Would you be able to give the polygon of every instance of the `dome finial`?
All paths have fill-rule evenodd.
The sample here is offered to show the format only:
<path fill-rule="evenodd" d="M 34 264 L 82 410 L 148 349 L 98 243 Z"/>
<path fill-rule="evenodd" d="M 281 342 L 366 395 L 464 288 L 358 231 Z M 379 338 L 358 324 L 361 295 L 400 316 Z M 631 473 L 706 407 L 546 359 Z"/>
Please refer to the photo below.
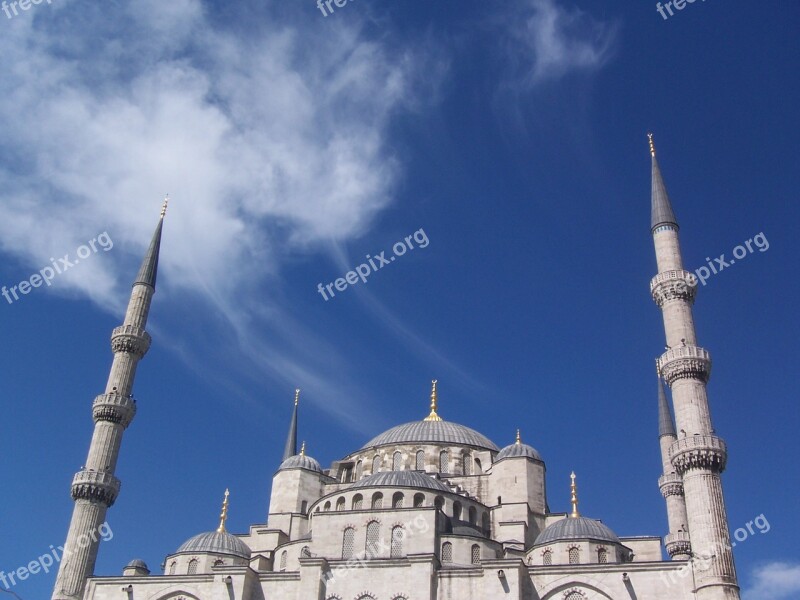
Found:
<path fill-rule="evenodd" d="M 573 518 L 576 518 L 580 516 L 578 509 L 577 487 L 576 482 L 576 475 L 573 470 L 571 474 L 571 497 L 572 511 L 570 516 Z"/>
<path fill-rule="evenodd" d="M 653 136 L 653 133 L 648 133 L 647 135 L 648 137 L 649 145 L 651 156 L 655 157 L 656 151 L 655 153 L 655 148 Z"/>
<path fill-rule="evenodd" d="M 300 392 L 301 391 L 298 387 L 295 391 L 294 405 L 296 406 L 298 405 Z"/>
<path fill-rule="evenodd" d="M 305 456 L 305 450 L 306 444 L 304 440 L 301 445 L 300 456 Z"/>
<path fill-rule="evenodd" d="M 222 509 L 220 515 L 220 522 L 219 526 L 217 530 L 218 533 L 226 533 L 225 524 L 227 519 L 229 503 L 229 490 L 226 488 L 224 496 L 224 500 L 222 505 Z"/>
<path fill-rule="evenodd" d="M 516 439 L 515 443 L 518 445 L 521 445 L 521 438 L 520 431 L 519 427 L 516 431 Z"/>
<path fill-rule="evenodd" d="M 437 389 L 438 380 L 432 380 L 432 387 L 430 405 L 431 411 L 429 415 L 423 421 L 442 421 L 441 417 L 437 413 L 438 402 Z"/>
<path fill-rule="evenodd" d="M 169 199 L 169 194 L 166 194 L 161 210 L 160 214 L 160 218 L 163 219 L 165 216 L 167 210 Z"/>

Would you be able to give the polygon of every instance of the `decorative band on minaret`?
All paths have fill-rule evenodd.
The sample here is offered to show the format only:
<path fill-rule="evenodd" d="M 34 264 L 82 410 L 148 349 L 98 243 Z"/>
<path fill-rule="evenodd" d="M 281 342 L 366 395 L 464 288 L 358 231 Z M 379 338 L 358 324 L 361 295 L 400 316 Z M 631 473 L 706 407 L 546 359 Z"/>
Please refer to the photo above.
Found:
<path fill-rule="evenodd" d="M 135 281 L 123 324 L 112 331 L 111 346 L 114 356 L 105 392 L 94 399 L 92 411 L 95 426 L 85 466 L 73 478 L 70 492 L 75 504 L 52 598 L 54 600 L 78 600 L 82 598 L 87 579 L 93 575 L 100 539 L 98 532 L 106 517 L 107 509 L 113 505 L 120 491 L 121 482 L 114 476 L 123 433 L 135 416 L 136 406 L 132 391 L 137 365 L 150 347 L 151 339 L 145 328 L 156 283 L 162 229 L 167 203 L 165 199 L 158 224 Z"/>
<path fill-rule="evenodd" d="M 658 373 L 671 389 L 678 434 L 673 437 L 661 436 L 665 470 L 659 485 L 667 500 L 670 519 L 670 534 L 667 538 L 668 551 L 676 556 L 686 553 L 703 560 L 703 569 L 693 569 L 697 600 L 740 600 L 720 475 L 726 466 L 727 451 L 724 441 L 715 435 L 711 419 L 706 388 L 711 372 L 711 358 L 709 352 L 697 344 L 692 308 L 696 293 L 696 279 L 684 269 L 678 235 L 678 225 L 661 175 L 652 134 L 648 134 L 652 162 L 651 227 L 659 272 L 649 285 L 654 300 L 662 312 L 667 343 L 666 352 L 656 360 Z M 681 510 L 679 501 L 669 507 L 670 497 L 677 495 L 678 483 L 682 484 L 687 523 L 675 530 Z"/>

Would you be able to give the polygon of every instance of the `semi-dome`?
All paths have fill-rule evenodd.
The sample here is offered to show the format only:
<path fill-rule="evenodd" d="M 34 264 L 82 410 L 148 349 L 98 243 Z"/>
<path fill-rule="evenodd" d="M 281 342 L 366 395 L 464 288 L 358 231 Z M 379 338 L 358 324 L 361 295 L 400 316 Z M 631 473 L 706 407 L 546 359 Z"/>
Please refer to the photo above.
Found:
<path fill-rule="evenodd" d="M 322 473 L 322 468 L 319 462 L 313 458 L 305 455 L 306 454 L 299 454 L 290 457 L 281 463 L 279 470 L 284 470 L 288 469 L 299 468 Z"/>
<path fill-rule="evenodd" d="M 545 528 L 535 540 L 534 545 L 538 545 L 564 541 L 587 539 L 612 543 L 620 543 L 619 539 L 613 531 L 601 522 L 593 519 L 580 517 L 568 517 L 558 521 Z"/>
<path fill-rule="evenodd" d="M 495 451 L 500 450 L 493 442 L 479 432 L 459 424 L 442 420 L 426 420 L 407 423 L 393 427 L 372 439 L 363 446 L 361 450 L 373 447 L 414 443 L 427 443 L 465 445 Z"/>
<path fill-rule="evenodd" d="M 182 544 L 175 553 L 205 553 L 224 554 L 231 555 L 246 559 L 250 558 L 251 550 L 240 538 L 226 532 L 215 531 L 211 532 L 202 533 L 191 538 Z"/>
<path fill-rule="evenodd" d="M 351 488 L 372 487 L 402 487 L 421 488 L 447 492 L 453 491 L 442 482 L 426 474 L 414 471 L 387 471 L 374 474 L 361 479 L 353 484 Z"/>

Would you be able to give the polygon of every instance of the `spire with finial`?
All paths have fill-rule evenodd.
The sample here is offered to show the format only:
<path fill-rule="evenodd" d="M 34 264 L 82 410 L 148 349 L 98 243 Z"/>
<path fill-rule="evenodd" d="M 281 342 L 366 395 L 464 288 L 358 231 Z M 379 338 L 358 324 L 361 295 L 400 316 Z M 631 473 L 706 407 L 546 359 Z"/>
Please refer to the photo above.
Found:
<path fill-rule="evenodd" d="M 217 530 L 218 533 L 225 533 L 226 531 L 225 525 L 227 518 L 228 514 L 229 500 L 229 491 L 226 487 L 222 508 L 220 515 L 220 521 L 219 526 Z"/>
<path fill-rule="evenodd" d="M 516 432 L 516 439 L 515 444 L 517 445 L 521 445 L 521 438 L 520 429 L 517 429 Z"/>
<path fill-rule="evenodd" d="M 670 200 L 664 183 L 656 156 L 655 147 L 652 133 L 648 133 L 648 138 L 652 162 L 651 203 L 651 232 L 654 232 L 656 228 L 662 225 L 672 225 L 676 229 L 679 227 L 672 208 Z"/>
<path fill-rule="evenodd" d="M 163 219 L 165 216 L 167 210 L 169 199 L 169 194 L 166 194 L 162 207 L 160 214 L 160 218 Z"/>
<path fill-rule="evenodd" d="M 294 402 L 294 406 L 282 460 L 284 461 L 297 454 L 297 434 L 298 412 L 298 408 L 300 389 L 295 389 Z"/>
<path fill-rule="evenodd" d="M 570 515 L 572 518 L 576 518 L 580 516 L 578 509 L 577 487 L 576 482 L 576 475 L 573 470 L 571 474 L 571 497 L 572 511 Z"/>
<path fill-rule="evenodd" d="M 307 442 L 303 441 L 301 446 L 300 455 L 301 456 L 305 456 L 306 443 Z"/>
<path fill-rule="evenodd" d="M 432 380 L 432 388 L 430 400 L 430 407 L 431 411 L 429 415 L 423 421 L 442 421 L 442 419 L 437 413 L 438 403 L 437 386 L 438 380 Z"/>
<path fill-rule="evenodd" d="M 154 289 L 156 286 L 157 273 L 159 258 L 162 229 L 168 198 L 166 198 L 161 210 L 160 218 L 154 233 L 149 247 L 141 265 L 140 269 L 133 285 L 141 284 L 148 285 Z"/>

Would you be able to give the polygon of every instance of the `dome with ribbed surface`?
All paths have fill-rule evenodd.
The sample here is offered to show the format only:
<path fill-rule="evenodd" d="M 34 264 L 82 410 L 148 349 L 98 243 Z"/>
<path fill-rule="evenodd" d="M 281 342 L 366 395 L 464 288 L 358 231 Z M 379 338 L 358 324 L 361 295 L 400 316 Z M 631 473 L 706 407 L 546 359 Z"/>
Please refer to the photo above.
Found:
<path fill-rule="evenodd" d="M 362 449 L 380 446 L 413 443 L 429 443 L 466 445 L 495 451 L 500 450 L 493 442 L 478 432 L 460 424 L 444 421 L 416 421 L 397 426 L 377 436 L 365 444 Z"/>
<path fill-rule="evenodd" d="M 539 461 L 543 460 L 540 454 L 532 446 L 522 443 L 515 443 L 505 447 L 498 453 L 495 459 L 495 463 L 505 458 L 522 457 L 527 457 Z"/>
<path fill-rule="evenodd" d="M 237 537 L 229 533 L 225 532 L 214 531 L 210 532 L 202 533 L 191 538 L 182 544 L 178 549 L 176 553 L 208 553 L 232 555 L 246 559 L 250 558 L 251 551 L 249 547 Z"/>
<path fill-rule="evenodd" d="M 536 539 L 534 545 L 546 544 L 561 541 L 588 539 L 613 543 L 620 543 L 619 539 L 615 533 L 599 521 L 584 517 L 568 517 L 550 525 L 542 531 Z"/>
<path fill-rule="evenodd" d="M 318 461 L 310 457 L 303 454 L 299 454 L 290 457 L 281 463 L 279 470 L 291 469 L 295 468 L 299 468 L 322 473 L 322 468 Z"/>
<path fill-rule="evenodd" d="M 145 562 L 141 559 L 134 559 L 127 564 L 125 568 L 136 568 L 149 570 Z"/>
<path fill-rule="evenodd" d="M 374 474 L 364 478 L 356 482 L 350 487 L 354 488 L 367 487 L 402 487 L 421 488 L 447 492 L 453 491 L 440 481 L 430 476 L 423 473 L 412 471 L 388 471 Z"/>

